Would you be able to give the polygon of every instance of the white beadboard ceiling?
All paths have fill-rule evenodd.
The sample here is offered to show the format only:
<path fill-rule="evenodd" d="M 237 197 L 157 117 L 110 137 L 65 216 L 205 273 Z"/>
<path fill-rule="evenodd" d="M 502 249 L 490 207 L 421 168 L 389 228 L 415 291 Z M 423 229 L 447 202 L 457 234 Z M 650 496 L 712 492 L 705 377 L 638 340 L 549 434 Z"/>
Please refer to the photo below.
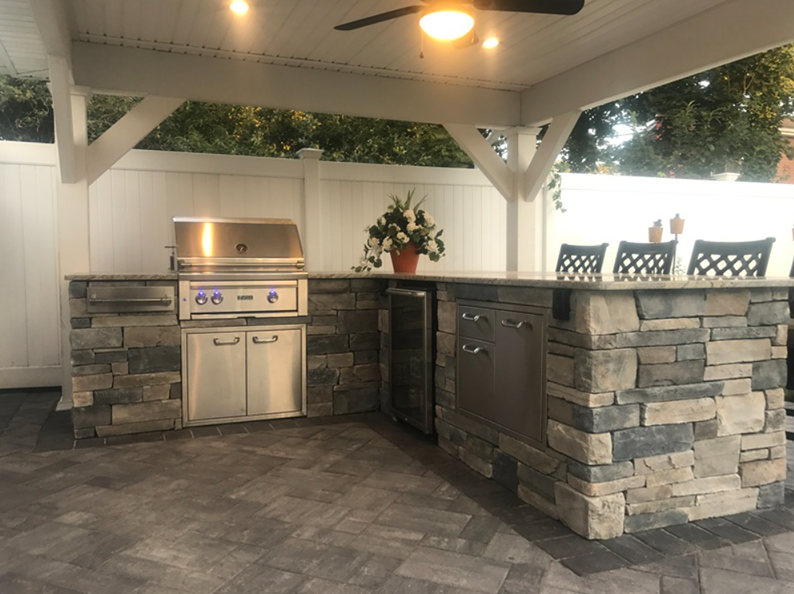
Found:
<path fill-rule="evenodd" d="M 793 0 L 587 0 L 581 13 L 571 16 L 475 11 L 476 29 L 481 40 L 494 35 L 502 41 L 494 51 L 477 46 L 459 49 L 426 38 L 422 44 L 417 14 L 349 32 L 335 31 L 333 25 L 420 2 L 415 0 L 249 0 L 252 9 L 242 18 L 229 11 L 229 0 L 0 0 L 0 73 L 47 78 L 47 54 L 64 57 L 71 67 L 75 84 L 101 91 L 247 104 L 442 123 L 468 123 L 498 126 L 537 125 L 560 114 L 582 109 L 783 43 L 794 41 Z"/>
<path fill-rule="evenodd" d="M 588 0 L 582 12 L 574 16 L 560 16 L 476 11 L 476 29 L 481 39 L 496 35 L 502 43 L 491 52 L 478 46 L 458 50 L 425 38 L 424 59 L 420 58 L 420 38 L 417 14 L 350 32 L 334 31 L 335 24 L 416 3 L 416 0 L 251 0 L 251 11 L 241 19 L 230 12 L 227 0 L 59 0 L 65 3 L 73 40 L 194 55 L 421 80 L 454 82 L 462 85 L 511 90 L 525 89 L 544 79 L 651 34 L 722 3 L 727 0 Z M 0 60 L 4 73 L 12 73 L 9 64 L 22 76 L 46 76 L 46 59 L 27 0 L 0 0 L 0 40 L 10 60 Z"/>
<path fill-rule="evenodd" d="M 550 76 L 653 33 L 721 3 L 726 0 L 589 0 L 581 13 L 572 17 L 480 11 L 475 14 L 479 37 L 497 36 L 502 44 L 490 52 L 478 46 L 459 49 L 425 39 L 424 59 L 420 59 L 420 38 L 417 14 L 350 32 L 334 31 L 335 24 L 416 3 L 412 0 L 252 0 L 250 13 L 241 19 L 230 12 L 227 0 L 70 0 L 76 23 L 75 37 L 82 41 L 268 63 L 425 80 L 445 81 L 497 89 L 524 89 Z"/>

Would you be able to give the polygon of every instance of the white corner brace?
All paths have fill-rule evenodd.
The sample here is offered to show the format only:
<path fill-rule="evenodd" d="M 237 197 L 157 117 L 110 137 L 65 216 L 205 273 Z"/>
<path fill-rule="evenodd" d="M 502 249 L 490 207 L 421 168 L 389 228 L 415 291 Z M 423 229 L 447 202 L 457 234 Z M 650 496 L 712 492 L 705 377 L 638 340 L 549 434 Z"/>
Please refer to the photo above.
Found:
<path fill-rule="evenodd" d="M 186 100 L 165 97 L 149 96 L 146 97 L 92 143 L 87 150 L 87 178 L 89 186 L 110 168 L 158 125 L 182 104 Z"/>

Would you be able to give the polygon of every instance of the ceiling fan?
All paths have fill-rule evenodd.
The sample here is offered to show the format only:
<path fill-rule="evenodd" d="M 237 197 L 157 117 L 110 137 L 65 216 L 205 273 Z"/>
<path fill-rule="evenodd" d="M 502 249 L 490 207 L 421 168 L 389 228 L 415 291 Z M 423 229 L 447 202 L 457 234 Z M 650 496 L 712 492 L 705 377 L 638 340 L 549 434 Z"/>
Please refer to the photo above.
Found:
<path fill-rule="evenodd" d="M 460 0 L 456 1 L 440 0 L 422 0 L 423 4 L 407 6 L 338 25 L 334 29 L 341 31 L 349 31 L 421 12 L 420 25 L 427 34 L 438 39 L 447 40 L 459 39 L 471 31 L 474 25 L 474 17 L 472 8 L 482 11 L 494 11 L 567 15 L 573 15 L 582 10 L 585 0 Z"/>

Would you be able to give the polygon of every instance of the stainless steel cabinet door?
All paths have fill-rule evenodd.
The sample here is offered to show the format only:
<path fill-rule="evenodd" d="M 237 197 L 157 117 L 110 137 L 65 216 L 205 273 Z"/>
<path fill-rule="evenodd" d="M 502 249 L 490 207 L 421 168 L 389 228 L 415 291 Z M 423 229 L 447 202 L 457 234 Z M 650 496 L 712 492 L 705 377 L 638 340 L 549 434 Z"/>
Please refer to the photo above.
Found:
<path fill-rule="evenodd" d="M 196 333 L 187 335 L 187 375 L 188 403 L 187 410 L 188 422 L 195 421 L 246 416 L 246 383 L 245 332 L 219 332 L 217 333 Z"/>
<path fill-rule="evenodd" d="M 495 367 L 495 404 L 493 421 L 504 427 L 537 442 L 543 442 L 546 417 L 544 391 L 544 350 L 543 332 L 544 328 L 542 316 L 516 312 L 496 311 L 496 337 L 497 349 Z"/>
<path fill-rule="evenodd" d="M 300 329 L 282 329 L 266 328 L 258 332 L 246 332 L 248 375 L 248 414 L 252 416 L 296 412 L 303 411 L 303 402 L 302 378 L 304 364 L 302 356 L 302 333 Z"/>

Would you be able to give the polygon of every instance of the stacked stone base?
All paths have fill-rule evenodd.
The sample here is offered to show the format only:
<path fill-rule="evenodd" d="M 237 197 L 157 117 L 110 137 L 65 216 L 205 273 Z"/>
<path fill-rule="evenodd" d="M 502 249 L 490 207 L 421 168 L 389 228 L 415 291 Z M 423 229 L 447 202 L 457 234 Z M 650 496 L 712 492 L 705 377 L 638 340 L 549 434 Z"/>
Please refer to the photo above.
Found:
<path fill-rule="evenodd" d="M 786 379 L 787 289 L 573 292 L 571 320 L 550 322 L 547 360 L 548 430 L 547 447 L 541 451 L 461 415 L 455 408 L 455 299 L 464 298 L 549 307 L 552 291 L 511 289 L 483 286 L 447 285 L 439 305 L 439 357 L 437 361 L 437 427 L 440 446 L 483 474 L 515 490 L 521 498 L 562 521 L 587 538 L 606 539 L 633 532 L 777 505 L 783 501 L 786 472 L 783 391 Z"/>
<path fill-rule="evenodd" d="M 310 279 L 309 284 L 309 308 L 310 320 L 307 329 L 308 369 L 307 375 L 308 393 L 308 417 L 346 414 L 379 410 L 382 385 L 381 360 L 382 343 L 379 326 L 385 304 L 381 295 L 387 282 L 379 279 Z"/>
<path fill-rule="evenodd" d="M 307 323 L 307 416 L 313 417 L 379 410 L 383 382 L 381 373 L 383 341 L 379 328 L 384 319 L 382 291 L 387 281 L 376 279 L 322 279 L 309 281 L 309 316 L 294 318 L 249 318 L 179 322 L 176 311 L 165 314 L 89 314 L 86 309 L 87 281 L 71 281 L 70 286 L 73 409 L 72 416 L 76 438 L 106 437 L 182 428 L 181 328 L 195 328 Z M 120 281 L 91 281 L 90 285 L 131 287 L 153 285 L 178 287 L 175 281 L 150 280 Z"/>
<path fill-rule="evenodd" d="M 73 401 L 72 416 L 75 438 L 106 437 L 182 428 L 180 329 L 176 313 L 154 314 L 88 314 L 86 297 L 88 283 L 72 281 L 69 290 L 72 329 L 70 333 Z M 153 285 L 175 287 L 176 283 L 165 281 L 138 281 L 134 282 L 94 282 L 92 286 L 114 286 L 135 287 Z"/>

